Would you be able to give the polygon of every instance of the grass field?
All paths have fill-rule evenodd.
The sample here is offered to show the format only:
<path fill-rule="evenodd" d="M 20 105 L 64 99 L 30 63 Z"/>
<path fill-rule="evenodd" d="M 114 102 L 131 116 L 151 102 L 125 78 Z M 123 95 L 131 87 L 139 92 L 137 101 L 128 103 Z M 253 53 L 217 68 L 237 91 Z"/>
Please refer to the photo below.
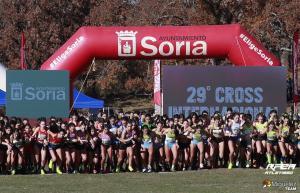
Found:
<path fill-rule="evenodd" d="M 218 169 L 186 172 L 164 173 L 153 173 L 149 174 L 137 173 L 104 174 L 91 175 L 80 174 L 74 175 L 44 175 L 46 176 L 33 175 L 21 176 L 23 175 L 9 176 L 0 176 L 0 193 L 75 193 L 79 192 L 86 193 L 119 193 L 151 193 L 192 193 L 196 192 L 205 193 L 249 193 L 272 192 L 287 192 L 285 189 L 276 187 L 263 188 L 262 183 L 264 179 L 269 179 L 273 181 L 286 182 L 298 182 L 297 192 L 300 190 L 300 169 L 298 168 L 293 175 L 264 175 L 265 170 L 251 169 L 234 169 L 230 170 L 224 169 Z"/>

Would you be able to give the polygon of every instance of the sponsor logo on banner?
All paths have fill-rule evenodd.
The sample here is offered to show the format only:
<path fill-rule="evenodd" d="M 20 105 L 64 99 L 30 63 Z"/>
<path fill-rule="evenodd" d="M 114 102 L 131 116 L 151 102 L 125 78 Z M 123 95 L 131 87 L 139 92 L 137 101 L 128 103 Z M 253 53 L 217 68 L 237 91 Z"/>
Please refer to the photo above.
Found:
<path fill-rule="evenodd" d="M 55 68 L 57 65 L 61 63 L 81 44 L 82 41 L 83 43 L 84 38 L 85 37 L 81 36 L 79 37 L 69 46 L 64 50 L 64 52 L 53 60 L 50 65 L 51 68 Z"/>
<path fill-rule="evenodd" d="M 270 189 L 274 187 L 288 191 L 295 191 L 297 190 L 297 186 L 296 182 L 289 182 L 291 181 L 285 182 L 273 181 L 269 179 L 264 179 L 266 180 L 263 180 L 262 184 L 264 189 L 267 188 L 265 189 Z"/>
<path fill-rule="evenodd" d="M 243 34 L 242 35 L 241 33 L 239 37 L 244 41 L 242 42 L 246 43 L 250 50 L 254 51 L 257 54 L 263 59 L 268 62 L 268 63 L 271 67 L 273 64 L 273 62 L 271 58 L 267 56 L 267 54 L 262 51 L 264 50 L 259 49 L 256 44 L 254 44 L 250 38 Z"/>
<path fill-rule="evenodd" d="M 118 56 L 136 56 L 136 36 L 137 32 L 129 31 L 119 31 L 121 32 L 116 32 L 117 36 L 118 34 Z"/>
<path fill-rule="evenodd" d="M 23 84 L 21 83 L 10 83 L 11 87 L 11 100 L 18 101 L 18 100 L 22 100 L 23 96 L 22 98 L 23 88 Z"/>
<path fill-rule="evenodd" d="M 265 174 L 272 175 L 291 175 L 293 174 L 296 167 L 296 164 L 268 164 L 266 168 Z"/>
<path fill-rule="evenodd" d="M 23 89 L 23 84 L 19 82 L 12 82 L 14 83 L 10 83 L 11 89 L 11 100 L 16 101 L 24 100 L 33 101 L 33 100 L 44 101 L 66 100 L 66 89 L 63 87 L 53 87 L 43 86 L 45 87 L 38 86 L 36 87 L 30 86 Z"/>
<path fill-rule="evenodd" d="M 141 43 L 140 41 L 141 48 L 140 55 L 145 56 L 153 56 L 157 55 L 164 56 L 169 56 L 173 55 L 180 56 L 194 56 L 207 55 L 207 41 L 203 41 L 207 38 L 204 36 L 181 36 L 159 37 L 158 39 L 152 36 L 146 36 L 141 38 Z M 118 35 L 118 56 L 125 57 L 137 56 L 137 39 L 136 37 L 137 31 L 120 31 L 115 33 Z M 154 45 L 158 43 L 158 46 Z"/>
<path fill-rule="evenodd" d="M 6 88 L 7 86 L 6 103 L 6 112 L 8 116 L 12 116 L 32 118 L 45 117 L 55 116 L 60 117 L 68 117 L 69 111 L 69 71 L 39 71 L 29 70 L 25 71 L 13 70 L 8 70 L 7 73 Z"/>

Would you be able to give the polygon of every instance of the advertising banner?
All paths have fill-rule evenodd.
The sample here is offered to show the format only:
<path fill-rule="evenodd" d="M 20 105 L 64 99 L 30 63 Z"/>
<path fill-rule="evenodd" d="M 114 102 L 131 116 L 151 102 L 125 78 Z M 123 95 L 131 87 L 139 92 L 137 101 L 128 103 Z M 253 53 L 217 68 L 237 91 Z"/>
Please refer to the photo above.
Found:
<path fill-rule="evenodd" d="M 225 66 L 211 67 L 189 66 L 165 66 L 164 64 L 163 69 L 162 86 L 164 95 L 163 102 L 163 112 L 169 116 L 176 114 L 183 114 L 187 116 L 192 112 L 201 113 L 206 110 L 211 116 L 216 110 L 225 115 L 227 108 L 231 107 L 235 112 L 248 113 L 255 117 L 260 112 L 264 112 L 267 116 L 272 109 L 276 109 L 280 113 L 286 111 L 286 67 L 233 67 Z"/>
<path fill-rule="evenodd" d="M 7 70 L 7 77 L 6 86 L 7 90 L 6 95 L 6 114 L 9 116 L 25 117 L 30 118 L 48 117 L 52 116 L 61 117 L 68 117 L 69 113 L 69 71 L 34 71 L 30 70 L 26 71 L 14 70 Z"/>
<path fill-rule="evenodd" d="M 154 95 L 153 99 L 154 99 L 155 110 L 155 114 L 161 115 L 161 64 L 160 60 L 155 60 L 154 63 L 154 71 L 153 69 L 154 75 Z"/>

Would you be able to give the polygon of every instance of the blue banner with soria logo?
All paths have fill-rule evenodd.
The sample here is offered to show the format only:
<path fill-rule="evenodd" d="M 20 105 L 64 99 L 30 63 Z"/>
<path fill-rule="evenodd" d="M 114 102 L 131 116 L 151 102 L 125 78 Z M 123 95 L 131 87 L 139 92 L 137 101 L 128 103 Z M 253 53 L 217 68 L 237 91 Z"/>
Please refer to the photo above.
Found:
<path fill-rule="evenodd" d="M 6 99 L 7 100 L 6 107 L 6 114 L 9 116 L 13 116 L 33 118 L 54 116 L 59 117 L 68 117 L 69 111 L 69 71 L 38 71 L 30 70 L 26 71 L 14 70 L 8 70 L 7 73 L 7 77 L 6 86 L 7 90 Z"/>

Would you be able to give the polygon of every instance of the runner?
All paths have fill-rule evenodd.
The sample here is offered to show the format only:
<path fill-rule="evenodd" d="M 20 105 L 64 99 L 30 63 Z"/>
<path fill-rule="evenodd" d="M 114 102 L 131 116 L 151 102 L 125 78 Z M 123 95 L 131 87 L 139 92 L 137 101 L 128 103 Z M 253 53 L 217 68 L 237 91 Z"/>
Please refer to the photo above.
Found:
<path fill-rule="evenodd" d="M 12 133 L 10 141 L 12 146 L 11 158 L 12 174 L 13 176 L 16 172 L 17 171 L 21 171 L 23 166 L 24 154 L 24 137 L 22 134 L 20 129 L 14 129 L 16 130 Z M 17 164 L 17 168 L 16 166 Z"/>
<path fill-rule="evenodd" d="M 229 118 L 227 127 L 225 130 L 225 135 L 228 136 L 229 157 L 228 169 L 232 169 L 234 163 L 237 159 L 238 148 L 239 144 L 239 140 L 241 125 L 239 118 L 239 114 L 238 113 L 234 113 L 232 116 L 232 118 Z"/>
<path fill-rule="evenodd" d="M 260 113 L 259 113 L 256 118 L 255 122 L 253 124 L 254 128 L 253 139 L 254 143 L 253 144 L 254 148 L 256 148 L 256 153 L 257 153 L 256 157 L 257 163 L 256 165 L 261 169 L 263 169 L 266 149 L 266 144 L 267 134 L 266 136 L 267 128 L 267 122 L 264 114 Z"/>
<path fill-rule="evenodd" d="M 208 129 L 211 135 L 213 148 L 211 148 L 211 155 L 215 163 L 214 159 L 216 157 L 220 164 L 217 166 L 222 167 L 224 166 L 224 126 L 222 123 L 222 121 L 220 115 L 215 115 L 213 118 L 213 120 L 209 126 Z M 216 153 L 218 153 L 218 156 L 216 156 Z M 216 164 L 214 163 L 213 163 L 214 166 Z"/>
<path fill-rule="evenodd" d="M 123 130 L 122 133 L 120 140 L 119 150 L 119 154 L 116 172 L 119 173 L 127 153 L 128 163 L 128 169 L 131 173 L 132 172 L 134 171 L 133 166 L 133 147 L 132 149 L 133 143 L 133 134 L 132 123 L 130 122 L 128 122 L 126 126 L 126 129 Z"/>
<path fill-rule="evenodd" d="M 113 156 L 112 139 L 112 134 L 107 126 L 104 126 L 104 130 L 100 133 L 101 147 L 101 167 L 100 171 L 101 173 L 108 172 L 112 171 L 113 169 L 112 165 L 113 167 L 112 161 Z M 105 162 L 106 164 L 108 169 L 106 171 L 104 167 L 104 165 L 105 167 Z M 111 167 L 110 169 L 108 168 Z"/>
<path fill-rule="evenodd" d="M 68 124 L 66 137 L 65 140 L 66 144 L 65 148 L 66 162 L 66 172 L 69 173 L 73 173 L 71 172 L 77 173 L 78 169 L 78 165 L 77 164 L 76 159 L 78 155 L 78 151 L 77 149 L 78 143 L 78 139 L 77 134 L 75 128 L 75 124 L 72 122 Z"/>
<path fill-rule="evenodd" d="M 156 124 L 156 128 L 154 130 L 153 128 L 154 141 L 153 139 L 154 143 L 153 142 L 155 154 L 155 155 L 159 156 L 157 157 L 159 158 L 155 160 L 158 162 L 159 170 L 161 171 L 165 171 L 165 164 L 164 147 L 164 139 L 165 137 L 163 133 L 163 127 L 164 123 L 162 121 L 158 120 Z"/>
<path fill-rule="evenodd" d="M 79 127 L 78 126 L 77 137 L 78 143 L 77 147 L 78 153 L 77 160 L 76 160 L 78 167 L 79 165 L 78 171 L 82 173 L 86 173 L 87 171 L 87 165 L 88 161 L 87 152 L 89 145 L 89 134 L 87 130 L 87 125 L 83 122 L 85 121 L 82 121 L 78 123 Z"/>
<path fill-rule="evenodd" d="M 254 128 L 251 122 L 252 116 L 249 114 L 244 114 L 242 115 L 241 128 L 241 134 L 240 151 L 241 153 L 239 154 L 243 157 L 246 157 L 246 163 L 245 167 L 247 168 L 252 167 L 252 161 L 251 163 L 252 155 L 252 137 L 254 130 Z"/>
<path fill-rule="evenodd" d="M 8 171 L 13 175 L 16 173 L 15 169 L 12 164 L 14 158 L 13 157 L 13 145 L 11 141 L 13 133 L 13 130 L 11 126 L 9 125 L 8 124 L 5 128 L 5 131 L 3 135 L 2 136 L 2 145 L 6 146 L 5 147 L 6 155 L 6 165 L 5 172 Z"/>
<path fill-rule="evenodd" d="M 2 144 L 3 139 L 4 141 L 3 136 L 5 132 L 4 125 L 5 124 L 3 120 L 3 117 L 1 115 L 0 117 L 2 120 L 0 120 L 0 174 L 4 174 L 5 168 L 4 170 L 5 166 L 4 167 L 5 163 L 6 149 L 6 146 Z"/>
<path fill-rule="evenodd" d="M 53 171 L 54 169 L 54 164 L 56 164 L 56 168 L 55 170 L 57 174 L 62 174 L 62 170 L 61 172 L 63 158 L 62 147 L 63 142 L 64 134 L 59 128 L 53 120 L 52 122 L 50 122 L 49 130 L 47 131 L 48 135 L 49 142 L 48 145 L 49 152 L 51 156 L 51 158 L 48 165 L 49 169 Z"/>
<path fill-rule="evenodd" d="M 178 143 L 179 147 L 178 152 L 179 152 L 179 156 L 178 156 L 181 162 L 181 167 L 183 171 L 187 170 L 189 168 L 190 162 L 189 164 L 190 158 L 189 159 L 190 153 L 190 145 L 191 141 L 188 137 L 190 134 L 192 129 L 190 126 L 190 124 L 187 119 L 183 119 L 182 122 L 180 118 L 179 125 L 183 125 L 177 129 L 179 129 L 178 136 Z M 182 115 L 181 117 L 183 117 Z"/>
<path fill-rule="evenodd" d="M 197 151 L 198 149 L 199 153 L 199 156 L 198 169 L 203 169 L 204 167 L 204 151 L 205 147 L 204 141 L 206 137 L 205 137 L 207 134 L 203 126 L 199 125 L 197 125 L 197 126 L 193 128 L 190 134 L 189 138 L 192 139 L 190 146 L 190 158 L 191 168 L 188 169 L 195 169 L 197 166 L 194 165 L 196 159 Z"/>
<path fill-rule="evenodd" d="M 153 139 L 154 135 L 153 134 L 146 124 L 142 126 L 142 136 L 141 153 L 142 163 L 143 167 L 142 172 L 148 172 L 148 173 L 152 172 L 153 156 L 154 147 L 153 146 Z"/>
<path fill-rule="evenodd" d="M 46 124 L 46 120 L 45 119 L 41 119 L 39 123 L 39 126 L 35 129 L 33 135 L 32 133 L 32 137 L 35 141 L 34 145 L 35 159 L 35 163 L 37 164 L 35 168 L 35 172 L 40 171 L 40 174 L 44 175 L 45 173 L 46 156 L 48 143 L 48 136 Z"/>
<path fill-rule="evenodd" d="M 295 160 L 298 167 L 300 167 L 300 126 L 299 121 L 297 121 L 297 125 L 296 124 L 293 124 L 297 126 L 295 128 L 294 131 L 294 140 L 295 138 L 294 143 L 295 145 L 297 150 L 296 154 L 296 158 L 298 159 Z"/>
<path fill-rule="evenodd" d="M 33 133 L 33 130 L 31 126 L 27 121 L 23 121 L 23 123 L 26 123 L 24 127 L 23 125 L 23 131 L 22 135 L 24 136 L 24 166 L 28 173 L 32 172 L 33 173 L 35 163 L 34 152 L 34 145 L 33 141 L 31 137 Z"/>
<path fill-rule="evenodd" d="M 115 171 L 118 159 L 119 149 L 119 143 L 120 143 L 119 139 L 121 136 L 121 129 L 117 128 L 119 127 L 117 124 L 117 120 L 115 116 L 111 116 L 109 120 L 109 125 L 108 125 L 111 136 L 111 140 L 112 154 L 112 159 L 111 163 L 112 165 L 110 166 L 112 171 Z"/>
<path fill-rule="evenodd" d="M 88 137 L 89 135 L 88 141 L 89 141 L 87 149 L 88 157 L 88 165 L 89 171 L 88 169 L 89 174 L 91 172 L 94 174 L 98 173 L 99 168 L 98 167 L 99 160 L 100 154 L 100 146 L 101 142 L 99 138 L 99 134 L 94 126 L 92 126 L 88 128 L 89 132 Z M 105 130 L 105 127 L 104 128 Z"/>
<path fill-rule="evenodd" d="M 267 129 L 267 160 L 268 164 L 274 163 L 276 164 L 277 162 L 276 155 L 278 147 L 278 138 L 279 134 L 277 128 L 275 127 L 275 123 L 272 121 L 271 120 L 268 124 Z"/>
<path fill-rule="evenodd" d="M 281 120 L 282 118 L 281 124 L 279 128 L 279 143 L 278 141 L 280 151 L 281 153 L 281 163 L 287 163 L 288 161 L 289 152 L 290 134 L 290 122 L 289 118 L 287 114 L 283 114 Z"/>
<path fill-rule="evenodd" d="M 177 160 L 178 152 L 178 143 L 177 139 L 178 135 L 178 129 L 177 131 L 178 125 L 174 125 L 170 124 L 173 126 L 164 129 L 163 133 L 166 137 L 165 138 L 165 147 L 166 163 L 170 165 L 171 165 L 171 171 L 174 172 L 176 171 Z M 171 160 L 171 156 L 173 157 Z M 171 119 L 170 122 L 172 122 Z M 168 168 L 170 168 L 169 165 Z"/>

